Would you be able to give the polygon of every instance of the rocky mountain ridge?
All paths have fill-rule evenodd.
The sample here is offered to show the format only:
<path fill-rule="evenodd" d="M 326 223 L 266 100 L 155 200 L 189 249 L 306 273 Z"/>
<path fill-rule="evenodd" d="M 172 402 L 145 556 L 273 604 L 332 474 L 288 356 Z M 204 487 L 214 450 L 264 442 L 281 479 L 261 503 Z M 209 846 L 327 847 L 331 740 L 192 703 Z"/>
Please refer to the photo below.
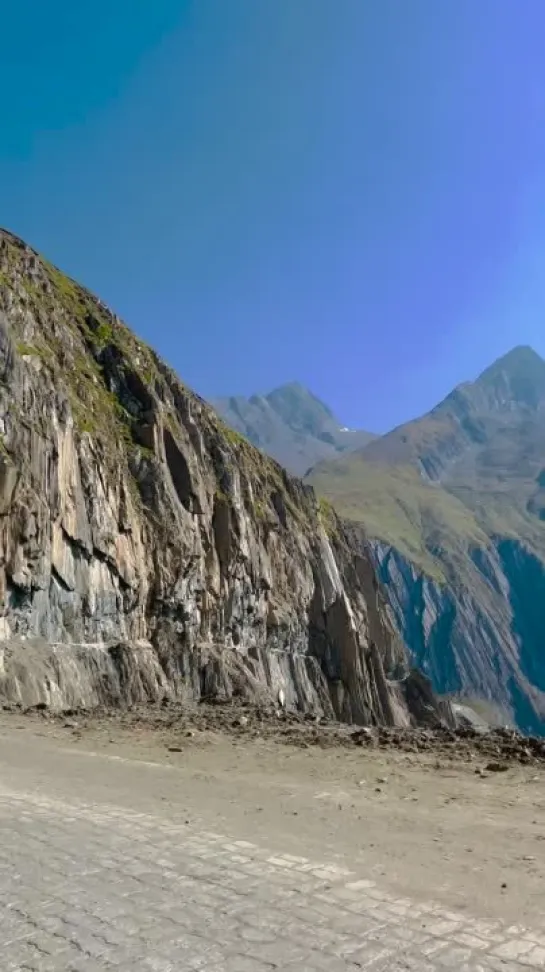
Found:
<path fill-rule="evenodd" d="M 242 396 L 214 399 L 211 403 L 228 425 L 250 440 L 254 445 L 273 457 L 295 475 L 302 476 L 319 461 L 362 447 L 374 439 L 374 434 L 361 430 L 354 430 L 343 427 L 330 409 L 310 391 L 296 381 L 279 387 L 265 395 L 254 395 L 248 398 Z"/>
<path fill-rule="evenodd" d="M 388 594 L 398 631 L 410 650 L 414 662 L 428 674 L 436 690 L 489 704 L 527 731 L 545 733 L 545 443 L 545 362 L 529 347 L 518 347 L 494 363 L 474 381 L 461 384 L 429 413 L 341 456 L 320 460 L 304 479 L 329 499 L 344 519 L 359 525 L 371 539 L 377 570 Z"/>
<path fill-rule="evenodd" d="M 337 463 L 317 465 L 308 480 L 336 502 L 338 510 L 364 523 L 373 537 L 377 567 L 390 597 L 398 628 L 416 661 L 430 676 L 436 690 L 486 700 L 498 706 L 524 730 L 545 733 L 545 548 L 544 498 L 545 468 L 545 363 L 531 348 L 519 347 L 497 361 L 476 380 L 460 386 L 427 415 L 396 429 L 348 458 L 342 470 Z"/>
<path fill-rule="evenodd" d="M 312 488 L 296 480 L 234 432 L 99 300 L 54 268 L 17 237 L 2 230 L 0 248 L 0 698 L 27 705 L 42 703 L 59 708 L 188 697 L 276 697 L 281 688 L 289 707 L 350 722 L 398 725 L 414 723 L 414 697 L 424 700 L 427 719 L 440 711 L 423 682 L 409 674 L 403 644 L 394 634 L 365 539 L 353 540 L 328 504 L 319 504 Z"/>

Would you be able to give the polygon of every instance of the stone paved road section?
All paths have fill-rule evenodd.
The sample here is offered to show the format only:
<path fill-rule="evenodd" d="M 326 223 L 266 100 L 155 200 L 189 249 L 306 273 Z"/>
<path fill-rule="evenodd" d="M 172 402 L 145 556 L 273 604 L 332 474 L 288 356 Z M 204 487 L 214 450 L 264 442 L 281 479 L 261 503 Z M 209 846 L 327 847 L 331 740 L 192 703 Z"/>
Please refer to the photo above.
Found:
<path fill-rule="evenodd" d="M 158 814 L 141 811 L 136 792 L 133 809 L 115 802 L 94 801 L 95 791 L 77 779 L 78 794 L 67 798 L 41 775 L 34 786 L 27 772 L 23 778 L 0 750 L 0 967 L 3 972 L 178 972 L 185 969 L 212 972 L 263 972 L 275 969 L 341 972 L 358 969 L 373 972 L 416 972 L 545 969 L 545 931 L 505 926 L 446 911 L 437 905 L 394 897 L 359 873 L 324 861 L 270 851 L 266 846 L 210 832 L 181 819 L 175 812 Z M 140 769 L 143 789 L 154 790 L 154 770 L 142 762 Z M 105 771 L 112 773 L 112 763 L 104 758 Z"/>

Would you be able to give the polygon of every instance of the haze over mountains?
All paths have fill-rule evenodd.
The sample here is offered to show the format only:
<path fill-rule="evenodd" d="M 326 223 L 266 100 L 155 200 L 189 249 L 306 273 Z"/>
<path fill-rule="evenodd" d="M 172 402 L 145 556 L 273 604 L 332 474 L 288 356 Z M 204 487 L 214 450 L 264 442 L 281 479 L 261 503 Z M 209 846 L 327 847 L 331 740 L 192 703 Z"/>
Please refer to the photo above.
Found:
<path fill-rule="evenodd" d="M 376 561 L 399 628 L 416 662 L 431 676 L 436 690 L 494 702 L 526 729 L 543 731 L 545 724 L 545 362 L 529 347 L 519 347 L 491 365 L 476 381 L 460 385 L 429 413 L 368 442 L 319 459 L 305 477 L 346 519 L 362 524 L 373 541 Z M 289 414 L 290 435 L 297 426 L 297 418 Z M 320 429 L 314 424 L 312 441 L 320 441 Z M 234 413 L 225 411 L 224 416 L 233 425 Z M 300 455 L 305 453 L 306 442 L 300 439 Z M 281 452 L 281 442 L 275 441 L 275 452 Z M 323 414 L 332 415 L 324 405 Z"/>
<path fill-rule="evenodd" d="M 237 396 L 213 400 L 212 404 L 228 423 L 232 427 L 244 435 L 256 446 L 269 454 L 294 474 L 302 476 L 321 459 L 332 458 L 339 454 L 364 446 L 375 437 L 372 433 L 361 430 L 352 430 L 342 426 L 329 408 L 301 384 L 294 382 L 279 387 L 265 395 L 254 395 L 249 398 Z"/>

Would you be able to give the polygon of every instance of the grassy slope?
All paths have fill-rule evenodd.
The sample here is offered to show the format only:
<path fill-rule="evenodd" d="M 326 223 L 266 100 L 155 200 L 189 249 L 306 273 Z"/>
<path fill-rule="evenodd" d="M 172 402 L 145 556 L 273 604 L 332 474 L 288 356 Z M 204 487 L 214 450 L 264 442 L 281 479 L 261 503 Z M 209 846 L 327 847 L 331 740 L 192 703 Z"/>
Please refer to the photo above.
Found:
<path fill-rule="evenodd" d="M 429 415 L 400 427 L 362 450 L 337 461 L 320 463 L 307 477 L 320 494 L 328 497 L 342 515 L 365 524 L 369 535 L 392 545 L 432 577 L 444 576 L 444 561 L 460 573 L 468 562 L 468 549 L 486 544 L 491 536 L 518 537 L 545 560 L 545 427 L 542 410 L 528 409 L 529 389 L 541 398 L 545 365 L 537 358 L 537 376 L 533 351 L 530 359 L 515 357 L 515 390 L 512 377 L 510 395 L 521 386 L 520 366 L 529 374 L 529 382 L 523 383 L 525 401 L 516 410 L 499 408 L 494 401 L 495 389 L 490 390 L 490 373 L 495 378 L 500 362 L 473 385 L 461 386 Z"/>
<path fill-rule="evenodd" d="M 533 479 L 515 475 L 493 486 L 489 481 L 472 477 L 465 482 L 459 477 L 447 487 L 425 482 L 416 469 L 408 465 L 388 465 L 366 459 L 364 454 L 353 454 L 340 461 L 318 464 L 308 478 L 319 494 L 329 498 L 341 516 L 364 524 L 370 536 L 390 544 L 429 575 L 438 578 L 444 577 L 442 562 L 446 559 L 457 569 L 461 568 L 471 547 L 487 545 L 491 536 L 519 538 L 541 557 L 545 557 L 545 523 L 527 509 L 528 503 L 535 492 Z"/>
<path fill-rule="evenodd" d="M 462 559 L 468 546 L 486 544 L 487 538 L 473 514 L 459 499 L 440 487 L 423 482 L 417 471 L 409 466 L 388 466 L 368 461 L 360 455 L 352 455 L 341 461 L 319 464 L 308 478 L 319 494 L 329 498 L 342 516 L 365 525 L 369 535 L 390 544 L 427 573 L 439 579 L 443 578 L 443 569 L 439 559 L 431 551 L 436 548 L 446 549 L 454 559 Z"/>

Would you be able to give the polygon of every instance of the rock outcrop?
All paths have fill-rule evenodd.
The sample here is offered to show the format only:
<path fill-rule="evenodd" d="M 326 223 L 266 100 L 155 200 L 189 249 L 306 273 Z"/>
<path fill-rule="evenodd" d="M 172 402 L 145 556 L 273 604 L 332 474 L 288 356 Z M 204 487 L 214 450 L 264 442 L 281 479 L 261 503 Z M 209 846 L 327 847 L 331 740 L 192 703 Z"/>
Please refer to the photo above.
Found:
<path fill-rule="evenodd" d="M 0 694 L 5 700 L 62 707 L 190 696 L 285 694 L 287 705 L 356 723 L 410 724 L 410 705 L 398 682 L 406 674 L 403 644 L 393 634 L 368 549 L 352 541 L 329 506 L 318 504 L 314 492 L 224 426 L 210 407 L 182 385 L 176 375 L 105 306 L 9 233 L 1 232 L 0 249 Z"/>
<path fill-rule="evenodd" d="M 475 548 L 462 573 L 440 581 L 428 576 L 394 549 L 378 541 L 372 541 L 376 565 L 382 582 L 387 588 L 397 630 L 410 649 L 414 662 L 442 692 L 477 704 L 488 717 L 499 722 L 512 721 L 527 733 L 545 734 L 545 681 L 543 661 L 543 633 L 545 629 L 545 564 L 520 542 L 511 537 L 492 542 L 488 548 Z"/>

